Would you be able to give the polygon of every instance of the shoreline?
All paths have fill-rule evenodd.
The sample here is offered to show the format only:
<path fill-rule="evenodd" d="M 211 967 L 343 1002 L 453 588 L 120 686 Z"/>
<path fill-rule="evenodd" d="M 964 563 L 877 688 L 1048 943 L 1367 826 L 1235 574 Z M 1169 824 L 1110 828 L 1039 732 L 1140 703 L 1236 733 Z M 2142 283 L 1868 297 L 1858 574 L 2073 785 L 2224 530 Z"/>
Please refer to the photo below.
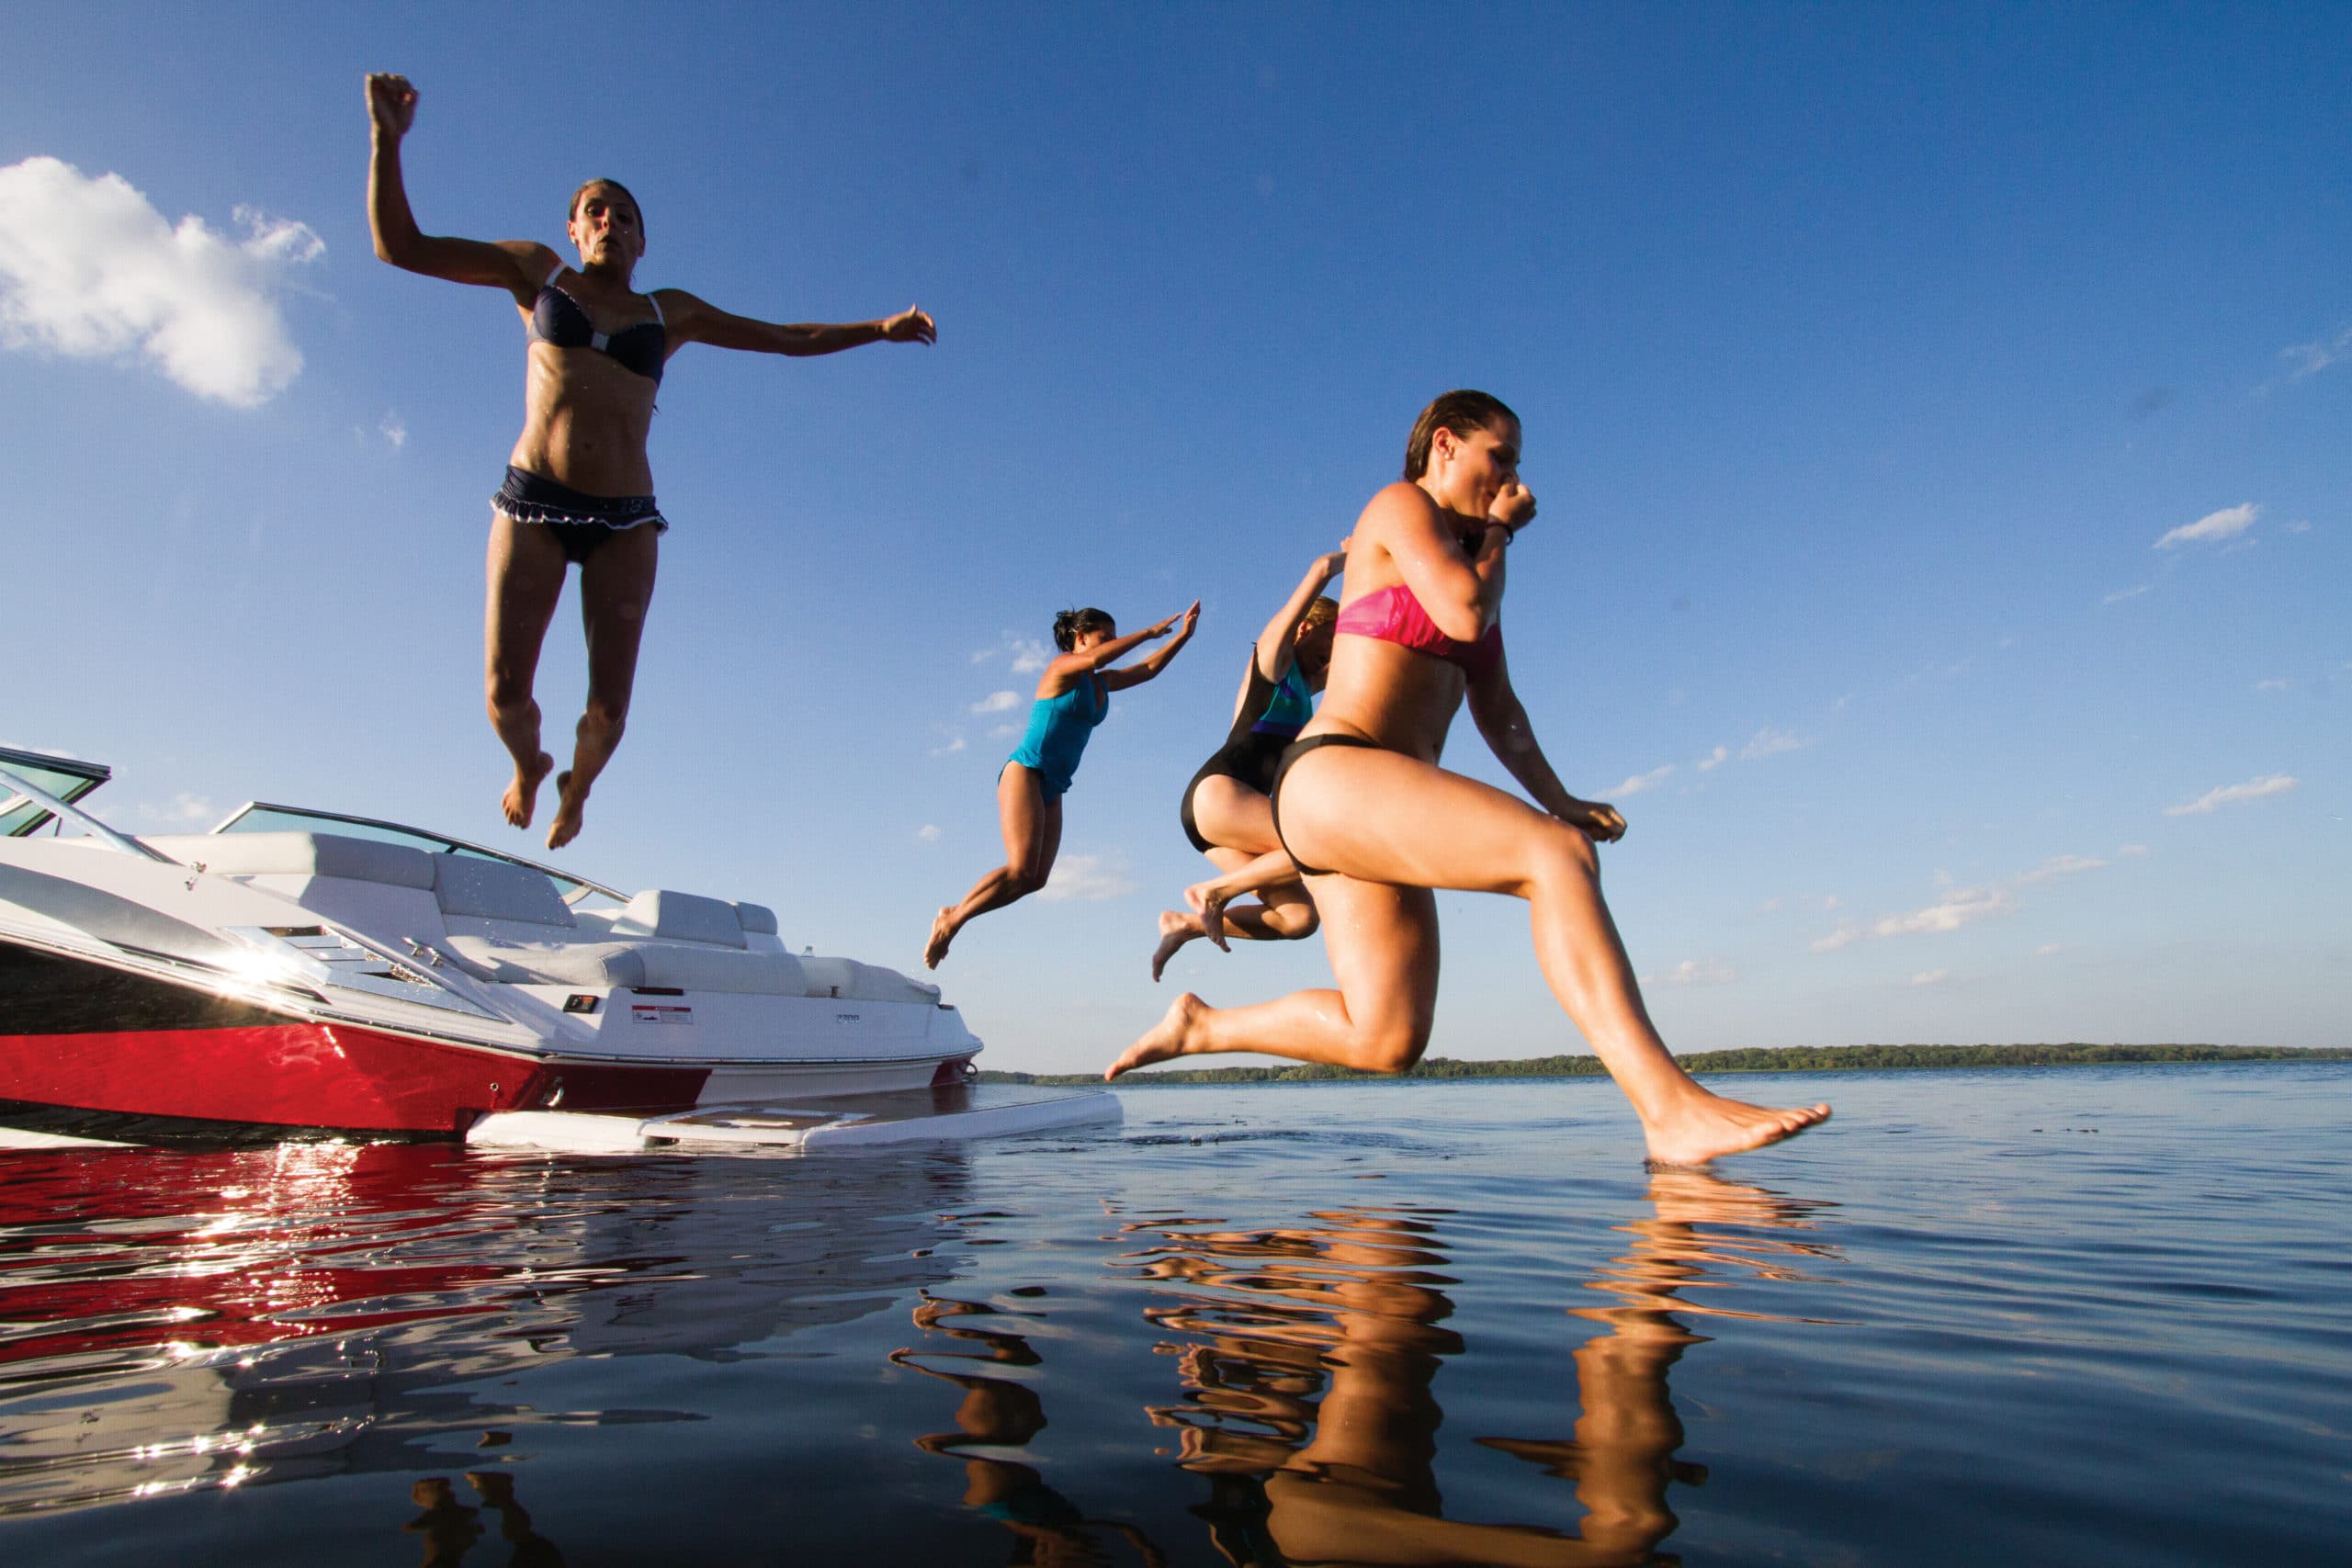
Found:
<path fill-rule="evenodd" d="M 2352 1047 L 2280 1047 L 2179 1043 L 2142 1045 L 2066 1043 L 2040 1044 L 1794 1046 L 1679 1054 L 1675 1059 L 1691 1074 L 1904 1070 L 1911 1071 L 2120 1065 L 2159 1065 L 2278 1061 L 2352 1061 Z M 1120 1086 L 1143 1087 L 1216 1084 L 1345 1082 L 1607 1077 L 1598 1057 L 1588 1055 L 1556 1055 L 1540 1057 L 1486 1061 L 1428 1057 L 1406 1075 L 1386 1075 L 1311 1064 L 1140 1071 L 1114 1081 Z M 1096 1074 L 1043 1074 L 982 1069 L 977 1081 L 1048 1086 L 1100 1084 Z"/>

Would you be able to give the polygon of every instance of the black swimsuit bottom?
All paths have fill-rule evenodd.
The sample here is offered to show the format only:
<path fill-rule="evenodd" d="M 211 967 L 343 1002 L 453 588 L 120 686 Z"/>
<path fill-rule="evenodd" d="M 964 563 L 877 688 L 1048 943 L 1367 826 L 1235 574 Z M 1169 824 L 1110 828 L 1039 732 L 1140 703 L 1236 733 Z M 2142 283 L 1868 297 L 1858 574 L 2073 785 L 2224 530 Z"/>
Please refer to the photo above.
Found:
<path fill-rule="evenodd" d="M 661 534 L 670 528 L 652 496 L 597 496 L 577 491 L 536 473 L 509 465 L 504 482 L 492 499 L 493 510 L 517 523 L 546 526 L 571 563 L 584 564 L 595 550 L 621 530 L 650 524 Z"/>
<path fill-rule="evenodd" d="M 1301 757 L 1321 747 L 1331 746 L 1374 750 L 1386 750 L 1372 740 L 1341 733 L 1329 733 L 1302 739 L 1290 745 L 1283 753 L 1273 776 L 1269 795 L 1276 837 L 1302 875 L 1336 874 L 1331 872 L 1308 866 L 1290 847 L 1283 837 L 1280 822 L 1279 795 L 1284 778 Z"/>

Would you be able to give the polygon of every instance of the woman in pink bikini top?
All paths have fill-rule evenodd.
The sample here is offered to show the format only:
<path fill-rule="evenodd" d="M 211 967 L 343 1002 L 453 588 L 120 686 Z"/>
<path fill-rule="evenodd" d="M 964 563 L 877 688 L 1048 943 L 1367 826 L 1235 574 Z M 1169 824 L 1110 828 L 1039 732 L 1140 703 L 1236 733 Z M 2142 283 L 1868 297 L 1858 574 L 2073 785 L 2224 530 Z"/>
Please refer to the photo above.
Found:
<path fill-rule="evenodd" d="M 1283 755 L 1272 790 L 1275 832 L 1311 888 L 1338 988 L 1304 991 L 1264 1004 L 1219 1010 L 1187 993 L 1106 1075 L 1182 1055 L 1243 1051 L 1384 1072 L 1408 1071 L 1425 1050 L 1435 1018 L 1439 950 L 1434 889 L 1508 894 L 1529 901 L 1538 961 L 1554 993 L 1634 1105 L 1651 1160 L 1692 1165 L 1789 1137 L 1828 1115 L 1826 1105 L 1783 1111 L 1714 1096 L 1680 1069 L 1654 1029 L 1600 887 L 1595 843 L 1622 837 L 1625 820 L 1612 807 L 1570 795 L 1544 756 L 1511 681 L 1498 625 L 1511 542 L 1534 518 L 1534 500 L 1518 476 L 1521 426 L 1512 411 L 1487 393 L 1464 390 L 1442 395 L 1421 413 L 1409 438 L 1403 479 L 1383 489 L 1364 510 L 1348 547 L 1346 580 L 1322 708 Z M 1437 757 L 1464 698 L 1480 732 L 1529 799 L 1441 769 Z"/>

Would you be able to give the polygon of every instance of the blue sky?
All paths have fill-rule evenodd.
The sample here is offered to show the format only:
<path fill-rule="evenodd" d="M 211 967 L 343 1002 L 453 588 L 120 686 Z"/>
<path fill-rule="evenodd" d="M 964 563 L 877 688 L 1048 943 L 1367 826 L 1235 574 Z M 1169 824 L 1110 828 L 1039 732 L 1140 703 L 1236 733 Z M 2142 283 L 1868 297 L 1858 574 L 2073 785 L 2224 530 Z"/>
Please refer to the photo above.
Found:
<path fill-rule="evenodd" d="M 1174 822 L 1180 785 L 1221 736 L 1248 641 L 1312 556 L 1341 538 L 1436 390 L 1480 385 L 1518 408 L 1542 519 L 1515 554 L 1507 622 L 1521 690 L 1569 787 L 1621 805 L 1632 829 L 1604 858 L 1609 896 L 1676 1048 L 1873 1041 L 2144 1040 L 2342 1044 L 2351 987 L 2352 146 L 2340 108 L 2352 40 L 2340 8 L 1299 7 L 576 7 L 214 8 L 32 6 L 17 10 L 0 70 L 0 415 L 11 507 L 0 613 L 15 660 L 0 739 L 108 761 L 112 820 L 158 829 L 259 797 L 380 814 L 533 852 L 495 816 L 504 761 L 480 712 L 481 568 L 488 505 L 521 416 L 522 333 L 505 301 L 377 264 L 365 229 L 363 71 L 404 71 L 423 92 L 408 184 L 428 231 L 558 242 L 571 188 L 610 174 L 643 198 L 650 248 L 638 277 L 775 320 L 859 320 L 921 301 L 941 342 L 797 362 L 689 348 L 670 365 L 652 447 L 669 534 L 629 736 L 564 864 L 620 886 L 671 886 L 775 904 L 791 941 L 913 968 L 929 919 L 998 854 L 991 781 L 1035 679 L 1016 667 L 1065 604 L 1101 604 L 1132 627 L 1204 600 L 1201 634 L 1160 682 L 1120 698 L 1070 795 L 1060 889 L 973 925 L 942 974 L 1001 1066 L 1072 1069 L 1105 1061 L 1186 985 L 1224 1004 L 1326 980 L 1319 944 L 1186 953 L 1152 987 L 1153 914 L 1202 872 Z M 1477 1058 L 1582 1049 L 1535 972 L 1518 905 L 1449 896 L 1438 1054 Z M 576 712 L 585 675 L 570 598 L 541 672 L 552 728 Z M 1465 721 L 1449 761 L 1499 779 Z"/>

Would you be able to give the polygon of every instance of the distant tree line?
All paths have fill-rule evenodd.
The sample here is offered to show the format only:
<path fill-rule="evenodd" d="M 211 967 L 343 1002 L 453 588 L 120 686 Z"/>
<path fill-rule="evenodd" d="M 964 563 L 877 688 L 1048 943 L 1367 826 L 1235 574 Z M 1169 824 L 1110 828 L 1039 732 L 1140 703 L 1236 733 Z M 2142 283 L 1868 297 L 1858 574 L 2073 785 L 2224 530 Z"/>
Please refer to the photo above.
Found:
<path fill-rule="evenodd" d="M 2352 1059 L 2352 1048 L 2301 1048 L 2198 1044 L 2130 1044 L 2069 1043 L 2031 1044 L 1803 1046 L 1728 1050 L 1679 1055 L 1676 1059 L 1692 1074 L 1716 1073 L 2018 1067 L 2086 1065 Z M 1465 1061 L 1429 1057 L 1401 1077 L 1423 1079 L 1560 1077 L 1606 1076 L 1599 1058 L 1587 1055 L 1558 1055 L 1525 1059 Z M 1234 1066 L 1134 1072 L 1119 1081 L 1130 1086 L 1388 1079 L 1393 1077 L 1328 1066 L 1304 1064 L 1277 1066 Z M 982 1071 L 980 1081 L 1048 1085 L 1098 1083 L 1095 1076 Z"/>

